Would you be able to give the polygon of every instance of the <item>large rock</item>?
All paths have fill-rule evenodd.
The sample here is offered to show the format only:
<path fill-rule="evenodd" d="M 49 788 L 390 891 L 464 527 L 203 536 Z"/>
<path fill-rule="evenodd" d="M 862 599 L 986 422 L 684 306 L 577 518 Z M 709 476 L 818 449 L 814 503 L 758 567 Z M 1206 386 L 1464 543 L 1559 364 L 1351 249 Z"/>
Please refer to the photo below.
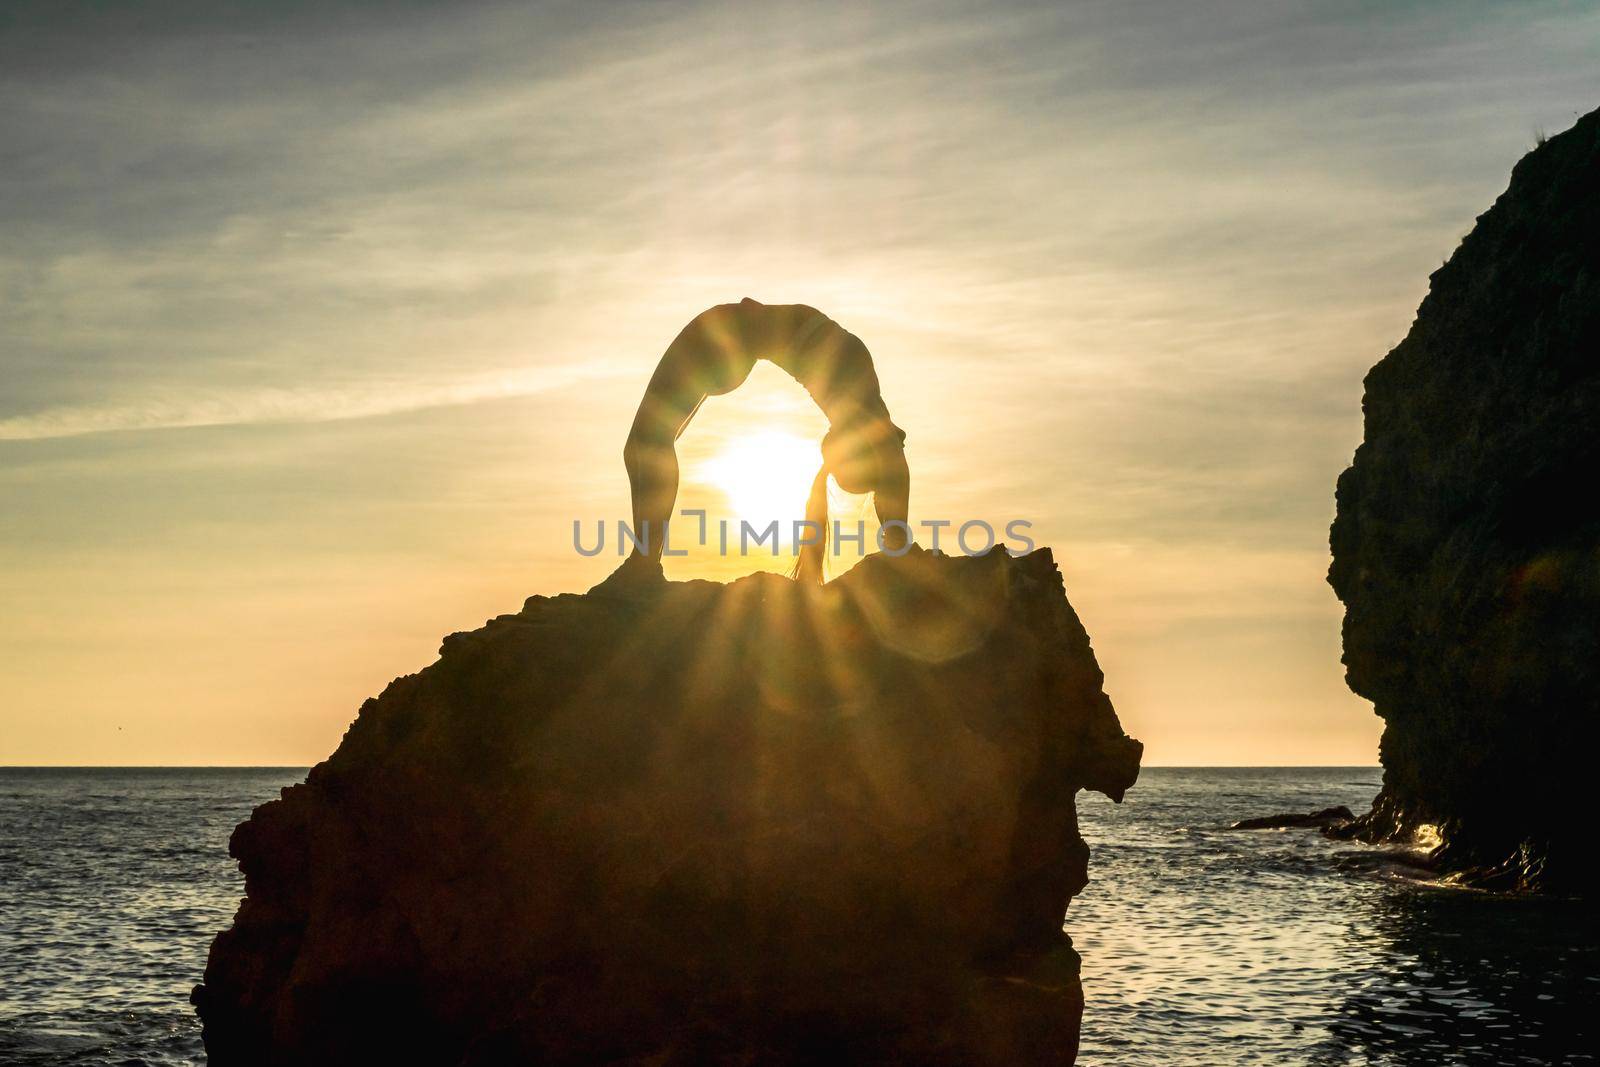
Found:
<path fill-rule="evenodd" d="M 1061 929 L 1068 900 L 1085 886 L 1088 851 L 1076 828 L 1075 792 L 1089 787 L 1119 799 L 1136 778 L 1141 746 L 1121 732 L 1092 651 L 1048 552 L 951 559 L 916 551 L 898 561 L 876 555 L 821 589 L 763 573 L 731 583 L 665 583 L 634 600 L 597 595 L 530 598 L 522 612 L 445 640 L 439 661 L 366 703 L 335 754 L 237 829 L 230 845 L 246 876 L 246 895 L 232 928 L 216 938 L 197 1001 L 211 1064 L 695 1062 L 1071 1063 L 1083 1004 L 1076 957 Z"/>
<path fill-rule="evenodd" d="M 1366 376 L 1364 441 L 1339 483 L 1330 582 L 1346 606 L 1344 640 L 1349 682 L 1384 718 L 1382 793 L 1352 832 L 1372 840 L 1420 839 L 1433 845 L 1432 864 L 1467 881 L 1524 889 L 1582 889 L 1593 820 L 1591 773 L 1600 708 L 1600 190 L 1600 115 L 1597 111 L 1534 150 L 1515 167 L 1509 187 L 1436 274 L 1409 335 Z"/>

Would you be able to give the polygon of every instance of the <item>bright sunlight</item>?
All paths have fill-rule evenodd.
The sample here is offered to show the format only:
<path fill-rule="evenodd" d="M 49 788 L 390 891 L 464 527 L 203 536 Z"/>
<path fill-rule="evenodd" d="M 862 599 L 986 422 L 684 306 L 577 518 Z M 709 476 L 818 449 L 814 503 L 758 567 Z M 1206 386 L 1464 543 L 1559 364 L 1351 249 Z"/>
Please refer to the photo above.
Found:
<path fill-rule="evenodd" d="M 762 526 L 774 519 L 785 521 L 802 517 L 809 488 L 821 461 L 819 442 L 781 431 L 760 431 L 734 437 L 705 464 L 704 479 L 725 494 L 734 517 Z"/>

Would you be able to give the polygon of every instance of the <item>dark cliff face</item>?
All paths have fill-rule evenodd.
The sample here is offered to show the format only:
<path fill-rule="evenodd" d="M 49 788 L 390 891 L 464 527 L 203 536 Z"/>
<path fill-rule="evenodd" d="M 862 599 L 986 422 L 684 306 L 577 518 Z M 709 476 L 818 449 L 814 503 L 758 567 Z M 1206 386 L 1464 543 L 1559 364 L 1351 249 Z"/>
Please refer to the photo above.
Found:
<path fill-rule="evenodd" d="M 1600 117 L 1599 111 L 1535 149 L 1515 167 L 1509 187 L 1437 273 L 1409 334 L 1365 378 L 1365 439 L 1338 485 L 1329 580 L 1345 605 L 1344 643 L 1349 682 L 1384 718 L 1382 794 L 1355 830 L 1371 839 L 1400 839 L 1431 823 L 1444 837 L 1433 862 L 1471 882 L 1534 889 L 1580 889 L 1588 848 L 1600 674 Z"/>
<path fill-rule="evenodd" d="M 734 1062 L 1071 1063 L 1083 999 L 1062 913 L 1086 883 L 1088 851 L 1076 828 L 1075 792 L 1089 787 L 1119 798 L 1136 778 L 1141 747 L 1121 731 L 1090 647 L 1047 550 L 1024 557 L 944 558 L 916 552 L 898 561 L 875 556 L 820 590 L 767 574 L 730 583 L 666 583 L 634 601 L 596 595 L 530 599 L 523 612 L 446 639 L 438 662 L 368 702 L 333 756 L 238 828 L 231 843 L 248 888 L 233 927 L 217 938 L 196 999 L 213 1065 L 372 1062 Z"/>

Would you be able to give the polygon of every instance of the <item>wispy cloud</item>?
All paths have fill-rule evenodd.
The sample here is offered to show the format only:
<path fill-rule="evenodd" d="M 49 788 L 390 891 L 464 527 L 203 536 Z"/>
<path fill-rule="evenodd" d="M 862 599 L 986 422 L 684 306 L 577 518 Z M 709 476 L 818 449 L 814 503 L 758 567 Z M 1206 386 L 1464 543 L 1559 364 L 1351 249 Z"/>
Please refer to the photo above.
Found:
<path fill-rule="evenodd" d="M 391 384 L 368 382 L 336 391 L 324 388 L 270 389 L 214 395 L 194 394 L 119 404 L 68 406 L 0 419 L 0 441 L 32 441 L 105 432 L 172 429 L 217 426 L 322 422 L 380 416 L 440 407 L 536 396 L 609 375 L 597 365 L 552 368 L 533 373 L 444 382 L 430 386 L 413 383 Z"/>

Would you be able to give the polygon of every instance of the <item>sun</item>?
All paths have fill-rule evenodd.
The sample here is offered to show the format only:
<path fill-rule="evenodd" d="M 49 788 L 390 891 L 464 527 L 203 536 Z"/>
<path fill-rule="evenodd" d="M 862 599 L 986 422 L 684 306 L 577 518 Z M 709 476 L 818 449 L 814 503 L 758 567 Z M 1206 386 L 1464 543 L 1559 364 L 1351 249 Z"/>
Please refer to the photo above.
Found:
<path fill-rule="evenodd" d="M 776 519 L 780 521 L 780 530 L 786 530 L 790 520 L 802 518 L 811 484 L 821 463 L 819 442 L 781 431 L 758 431 L 735 436 L 705 464 L 705 479 L 724 494 L 735 518 L 746 520 L 759 529 Z"/>

